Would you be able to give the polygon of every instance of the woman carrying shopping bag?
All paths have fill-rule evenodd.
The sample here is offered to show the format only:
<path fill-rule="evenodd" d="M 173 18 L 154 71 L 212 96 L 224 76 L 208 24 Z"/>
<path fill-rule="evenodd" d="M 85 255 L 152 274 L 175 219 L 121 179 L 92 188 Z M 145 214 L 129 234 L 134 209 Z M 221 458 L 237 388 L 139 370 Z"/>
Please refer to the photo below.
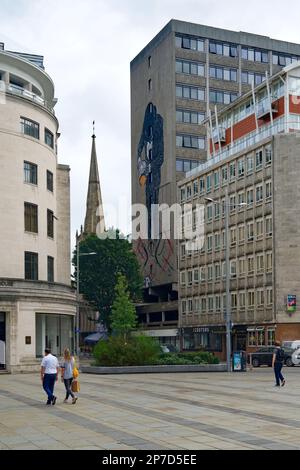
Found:
<path fill-rule="evenodd" d="M 78 398 L 74 395 L 73 383 L 75 376 L 78 377 L 78 370 L 77 370 L 74 357 L 70 355 L 70 351 L 67 347 L 64 351 L 64 357 L 61 366 L 61 378 L 64 383 L 66 391 L 66 397 L 63 403 L 67 403 L 70 395 L 72 398 L 72 404 L 75 404 Z M 76 386 L 76 392 L 78 389 Z"/>

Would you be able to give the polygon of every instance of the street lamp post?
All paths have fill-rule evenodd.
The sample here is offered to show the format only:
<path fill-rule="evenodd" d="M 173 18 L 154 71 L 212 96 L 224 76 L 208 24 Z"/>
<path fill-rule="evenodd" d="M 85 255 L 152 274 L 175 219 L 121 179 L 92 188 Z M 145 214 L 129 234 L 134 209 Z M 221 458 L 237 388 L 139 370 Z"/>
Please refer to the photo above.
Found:
<path fill-rule="evenodd" d="M 98 254 L 94 252 L 80 254 L 80 247 L 78 231 L 76 231 L 76 253 L 77 257 L 76 266 L 77 270 L 76 283 L 76 327 L 75 331 L 76 335 L 75 334 L 76 342 L 76 346 L 75 348 L 77 357 L 79 357 L 79 343 L 80 321 L 80 293 L 79 289 L 80 281 L 80 256 L 89 256 Z"/>
<path fill-rule="evenodd" d="M 226 352 L 227 372 L 231 372 L 231 344 L 232 322 L 231 309 L 230 286 L 230 248 L 229 225 L 229 215 L 230 205 L 228 193 L 228 187 L 225 190 L 225 240 L 225 261 L 226 283 L 226 313 L 225 317 L 226 327 Z M 217 204 L 221 203 L 211 198 L 205 198 L 205 200 Z M 242 207 L 247 206 L 247 203 L 241 203 L 236 206 Z"/>

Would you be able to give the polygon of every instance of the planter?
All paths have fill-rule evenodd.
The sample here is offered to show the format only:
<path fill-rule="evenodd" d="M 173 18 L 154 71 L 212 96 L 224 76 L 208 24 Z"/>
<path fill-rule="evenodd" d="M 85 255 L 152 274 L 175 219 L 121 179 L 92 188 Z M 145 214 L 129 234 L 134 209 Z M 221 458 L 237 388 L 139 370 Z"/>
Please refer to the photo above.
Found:
<path fill-rule="evenodd" d="M 81 373 L 94 374 L 118 374 L 159 373 L 173 373 L 202 372 L 226 372 L 227 368 L 226 364 L 204 364 L 202 365 L 166 365 L 132 366 L 118 366 L 114 367 L 92 366 L 81 366 Z"/>

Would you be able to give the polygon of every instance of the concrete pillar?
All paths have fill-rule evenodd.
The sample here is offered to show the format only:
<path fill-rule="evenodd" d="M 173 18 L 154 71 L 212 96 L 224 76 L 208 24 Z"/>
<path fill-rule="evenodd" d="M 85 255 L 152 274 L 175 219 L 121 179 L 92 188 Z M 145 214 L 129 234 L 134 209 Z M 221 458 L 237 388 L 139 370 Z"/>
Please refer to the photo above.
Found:
<path fill-rule="evenodd" d="M 31 83 L 27 83 L 24 85 L 24 89 L 32 93 L 32 85 Z"/>

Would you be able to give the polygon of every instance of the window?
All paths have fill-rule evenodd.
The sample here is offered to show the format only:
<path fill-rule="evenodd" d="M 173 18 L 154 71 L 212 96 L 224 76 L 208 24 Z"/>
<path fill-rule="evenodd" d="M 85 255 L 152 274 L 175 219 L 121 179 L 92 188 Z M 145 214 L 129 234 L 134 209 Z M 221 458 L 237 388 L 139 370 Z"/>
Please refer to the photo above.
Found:
<path fill-rule="evenodd" d="M 239 211 L 243 211 L 245 207 L 244 208 L 245 202 L 245 194 L 244 192 L 240 192 L 238 195 L 238 201 Z"/>
<path fill-rule="evenodd" d="M 47 190 L 51 191 L 52 193 L 54 188 L 53 181 L 53 173 L 48 170 L 47 171 Z"/>
<path fill-rule="evenodd" d="M 186 300 L 182 300 L 181 303 L 181 310 L 183 315 L 187 314 L 186 313 Z"/>
<path fill-rule="evenodd" d="M 248 291 L 248 307 L 254 307 L 255 301 L 254 295 L 254 291 Z"/>
<path fill-rule="evenodd" d="M 263 219 L 257 219 L 256 222 L 256 239 L 258 240 L 263 238 L 264 230 L 264 223 Z"/>
<path fill-rule="evenodd" d="M 253 61 L 257 62 L 268 63 L 269 59 L 268 58 L 268 51 L 257 49 L 250 48 L 246 47 L 242 47 L 242 58 L 249 61 Z"/>
<path fill-rule="evenodd" d="M 236 208 L 236 196 L 234 195 L 229 197 L 231 198 L 229 199 L 230 203 L 230 211 L 231 213 L 235 212 Z"/>
<path fill-rule="evenodd" d="M 246 272 L 246 259 L 244 258 L 240 258 L 239 261 L 239 274 L 240 276 L 244 276 Z"/>
<path fill-rule="evenodd" d="M 292 63 L 299 61 L 299 57 L 297 56 L 291 56 L 287 54 L 277 53 L 273 53 L 273 64 L 275 65 L 279 65 L 285 67 L 286 65 L 290 65 Z"/>
<path fill-rule="evenodd" d="M 264 272 L 264 255 L 262 254 L 257 254 L 256 257 L 256 269 L 258 274 L 260 274 Z"/>
<path fill-rule="evenodd" d="M 237 293 L 232 293 L 231 296 L 231 307 L 233 308 L 237 308 Z"/>
<path fill-rule="evenodd" d="M 195 268 L 193 271 L 193 282 L 196 284 L 200 283 L 199 282 L 199 268 Z"/>
<path fill-rule="evenodd" d="M 232 69 L 220 67 L 212 65 L 211 67 L 210 65 L 210 77 L 214 79 L 229 81 L 237 81 L 237 71 L 236 69 Z"/>
<path fill-rule="evenodd" d="M 26 161 L 24 161 L 24 182 L 32 184 L 37 185 L 37 165 Z"/>
<path fill-rule="evenodd" d="M 272 148 L 270 145 L 265 147 L 265 164 L 266 166 L 271 164 L 272 160 Z"/>
<path fill-rule="evenodd" d="M 193 282 L 193 271 L 189 270 L 187 274 L 187 282 L 189 286 L 191 286 Z"/>
<path fill-rule="evenodd" d="M 205 190 L 205 182 L 204 178 L 200 178 L 199 180 L 200 190 L 200 194 L 203 194 Z"/>
<path fill-rule="evenodd" d="M 184 258 L 186 254 L 186 246 L 184 242 L 182 245 L 181 243 L 181 257 Z"/>
<path fill-rule="evenodd" d="M 210 252 L 212 251 L 213 241 L 213 235 L 208 235 L 207 238 L 207 251 Z"/>
<path fill-rule="evenodd" d="M 216 311 L 220 311 L 221 309 L 221 297 L 220 295 L 216 295 L 215 298 L 215 305 Z"/>
<path fill-rule="evenodd" d="M 272 305 L 273 301 L 273 292 L 272 288 L 267 288 L 266 293 L 267 306 L 268 305 Z"/>
<path fill-rule="evenodd" d="M 54 238 L 54 215 L 53 211 L 52 211 L 48 209 L 47 212 L 47 236 L 50 238 Z"/>
<path fill-rule="evenodd" d="M 149 79 L 148 82 L 148 91 L 151 91 L 152 89 L 152 79 Z"/>
<path fill-rule="evenodd" d="M 47 259 L 47 264 L 48 282 L 54 283 L 54 258 L 50 256 L 48 256 Z"/>
<path fill-rule="evenodd" d="M 207 271 L 208 275 L 207 278 L 208 282 L 211 282 L 213 279 L 213 267 L 214 266 L 210 265 L 207 267 Z"/>
<path fill-rule="evenodd" d="M 216 263 L 215 266 L 215 280 L 216 280 L 220 279 L 221 275 L 221 268 L 220 263 Z"/>
<path fill-rule="evenodd" d="M 244 176 L 245 170 L 245 163 L 244 159 L 239 159 L 238 162 L 238 176 L 239 178 Z"/>
<path fill-rule="evenodd" d="M 228 170 L 227 166 L 223 166 L 221 170 L 222 172 L 222 184 L 226 184 L 228 180 Z"/>
<path fill-rule="evenodd" d="M 188 299 L 188 313 L 192 313 L 193 311 L 193 301 L 192 299 Z"/>
<path fill-rule="evenodd" d="M 199 312 L 200 310 L 200 303 L 199 298 L 195 298 L 193 299 L 194 305 L 194 312 Z"/>
<path fill-rule="evenodd" d="M 230 241 L 232 246 L 236 245 L 236 228 L 231 228 L 230 231 Z"/>
<path fill-rule="evenodd" d="M 199 189 L 198 179 L 197 181 L 196 179 L 193 183 L 193 194 L 194 196 L 198 195 Z"/>
<path fill-rule="evenodd" d="M 263 187 L 262 185 L 258 185 L 257 187 L 256 185 L 256 203 L 261 203 L 263 200 Z"/>
<path fill-rule="evenodd" d="M 207 306 L 206 299 L 207 298 L 203 297 L 201 299 L 201 311 L 202 313 L 206 313 L 207 309 Z"/>
<path fill-rule="evenodd" d="M 54 147 L 54 136 L 52 132 L 46 128 L 45 129 L 45 144 L 49 146 L 53 149 Z"/>
<path fill-rule="evenodd" d="M 179 73 L 189 74 L 190 75 L 205 76 L 205 65 L 201 63 L 195 62 L 186 61 L 178 59 L 176 59 L 176 72 Z"/>
<path fill-rule="evenodd" d="M 186 273 L 187 272 L 184 271 L 180 272 L 180 282 L 181 286 L 185 286 L 186 282 Z"/>
<path fill-rule="evenodd" d="M 254 223 L 252 222 L 248 222 L 247 225 L 247 240 L 249 241 L 253 241 L 254 237 Z"/>
<path fill-rule="evenodd" d="M 211 313 L 214 309 L 214 298 L 210 296 L 209 298 L 208 296 L 208 309 Z"/>
<path fill-rule="evenodd" d="M 254 328 L 252 329 L 248 329 L 248 346 L 251 347 L 255 347 L 256 345 L 256 332 Z"/>
<path fill-rule="evenodd" d="M 275 329 L 269 328 L 268 328 L 267 332 L 268 346 L 274 346 L 275 342 Z"/>
<path fill-rule="evenodd" d="M 260 289 L 258 289 L 256 295 L 257 293 L 257 306 L 261 306 L 260 307 L 264 306 L 264 291 Z"/>
<path fill-rule="evenodd" d="M 176 123 L 194 124 L 198 125 L 202 123 L 202 122 L 205 118 L 205 113 L 203 112 L 198 112 L 194 111 L 177 109 L 176 112 Z"/>
<path fill-rule="evenodd" d="M 213 41 L 210 41 L 209 46 L 209 51 L 211 54 L 215 54 L 222 55 L 230 57 L 237 57 L 237 46 L 233 44 L 221 43 Z"/>
<path fill-rule="evenodd" d="M 254 162 L 253 155 L 248 155 L 247 158 L 247 174 L 249 174 L 253 173 L 254 167 Z"/>
<path fill-rule="evenodd" d="M 24 205 L 24 219 L 25 231 L 27 232 L 38 233 L 38 207 L 37 205 L 25 202 Z"/>
<path fill-rule="evenodd" d="M 243 244 L 245 241 L 245 227 L 244 225 L 240 225 L 238 228 L 238 240 L 239 244 Z"/>
<path fill-rule="evenodd" d="M 210 192 L 212 188 L 211 187 L 211 175 L 207 175 L 206 178 L 206 185 L 207 193 L 209 193 Z"/>
<path fill-rule="evenodd" d="M 253 189 L 248 189 L 247 192 L 247 205 L 249 206 L 253 205 L 254 197 L 254 193 Z"/>
<path fill-rule="evenodd" d="M 233 92 L 218 90 L 211 90 L 209 94 L 209 98 L 211 103 L 228 104 L 232 102 L 237 98 L 238 94 Z"/>
<path fill-rule="evenodd" d="M 179 147 L 189 148 L 200 149 L 205 149 L 205 137 L 186 135 L 177 135 L 176 138 L 176 146 Z"/>
<path fill-rule="evenodd" d="M 210 222 L 212 220 L 213 216 L 213 207 L 210 203 L 207 207 L 207 222 Z"/>
<path fill-rule="evenodd" d="M 217 172 L 214 172 L 214 188 L 217 189 L 219 188 L 220 179 L 220 175 L 219 171 L 215 171 Z"/>
<path fill-rule="evenodd" d="M 240 292 L 239 295 L 239 307 L 243 309 L 245 308 L 246 304 L 246 293 L 244 292 Z"/>
<path fill-rule="evenodd" d="M 192 195 L 192 189 L 191 185 L 188 185 L 186 189 L 187 190 L 186 195 L 187 199 L 190 199 Z"/>
<path fill-rule="evenodd" d="M 196 50 L 202 52 L 204 51 L 204 40 L 196 37 L 191 37 L 177 36 L 176 35 L 175 40 L 176 47 L 187 49 Z"/>
<path fill-rule="evenodd" d="M 200 270 L 200 280 L 201 282 L 205 282 L 206 278 L 206 274 L 205 267 L 201 267 Z"/>
<path fill-rule="evenodd" d="M 272 182 L 271 180 L 266 182 L 266 200 L 270 200 L 272 197 Z"/>
<path fill-rule="evenodd" d="M 22 117 L 21 118 L 21 132 L 26 135 L 30 136 L 34 138 L 39 139 L 39 124 L 26 118 Z"/>
<path fill-rule="evenodd" d="M 256 73 L 248 71 L 243 71 L 242 74 L 242 83 L 250 85 L 253 83 L 256 86 L 262 83 L 266 78 L 264 74 L 260 73 Z"/>
<path fill-rule="evenodd" d="M 266 236 L 272 236 L 272 217 L 267 217 L 266 220 Z"/>
<path fill-rule="evenodd" d="M 176 85 L 176 97 L 179 98 L 191 100 L 204 101 L 205 99 L 205 89 L 203 88 L 195 87 L 184 85 L 178 85 L 180 84 Z"/>
<path fill-rule="evenodd" d="M 248 274 L 253 274 L 254 272 L 254 258 L 253 256 L 249 256 L 247 262 L 248 260 Z"/>
<path fill-rule="evenodd" d="M 152 57 L 150 56 L 148 56 L 148 68 L 151 68 L 152 62 Z"/>
<path fill-rule="evenodd" d="M 236 260 L 232 260 L 231 262 L 230 260 L 230 274 L 232 278 L 236 277 L 237 271 L 237 264 Z"/>
<path fill-rule="evenodd" d="M 180 193 L 180 197 L 182 203 L 185 199 L 186 197 L 186 190 L 184 186 L 182 189 L 181 187 Z"/>
<path fill-rule="evenodd" d="M 38 255 L 37 253 L 29 252 L 25 252 L 25 279 L 28 280 L 38 280 Z"/>
<path fill-rule="evenodd" d="M 235 179 L 236 175 L 236 163 L 234 162 L 230 164 L 230 179 L 231 181 Z"/>
<path fill-rule="evenodd" d="M 266 255 L 266 271 L 268 272 L 272 272 L 273 267 L 272 256 L 272 252 L 267 252 Z"/>
<path fill-rule="evenodd" d="M 263 164 L 263 152 L 264 151 L 260 150 L 256 152 L 256 171 L 261 169 Z"/>
<path fill-rule="evenodd" d="M 215 218 L 217 221 L 220 217 L 220 205 L 221 204 L 218 203 L 214 204 L 215 214 Z"/>

